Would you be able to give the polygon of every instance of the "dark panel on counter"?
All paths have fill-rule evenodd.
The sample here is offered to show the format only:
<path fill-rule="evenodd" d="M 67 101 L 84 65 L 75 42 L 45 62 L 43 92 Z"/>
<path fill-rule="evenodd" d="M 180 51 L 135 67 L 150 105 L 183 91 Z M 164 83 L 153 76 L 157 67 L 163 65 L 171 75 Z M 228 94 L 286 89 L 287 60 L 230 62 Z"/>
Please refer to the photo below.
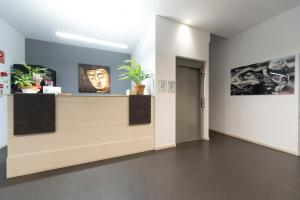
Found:
<path fill-rule="evenodd" d="M 129 98 L 129 123 L 130 125 L 147 124 L 151 123 L 151 96 L 149 95 L 130 95 Z"/>
<path fill-rule="evenodd" d="M 14 94 L 14 135 L 22 135 L 31 134 L 44 133 L 55 132 L 55 94 Z"/>

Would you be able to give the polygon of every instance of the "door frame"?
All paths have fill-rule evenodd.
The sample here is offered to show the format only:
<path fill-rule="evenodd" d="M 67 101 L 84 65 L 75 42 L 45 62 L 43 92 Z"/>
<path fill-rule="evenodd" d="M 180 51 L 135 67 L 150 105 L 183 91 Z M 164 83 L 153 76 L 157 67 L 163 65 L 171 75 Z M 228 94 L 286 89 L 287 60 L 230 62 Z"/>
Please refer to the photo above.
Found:
<path fill-rule="evenodd" d="M 198 69 L 197 70 L 199 74 L 199 91 L 198 112 L 199 112 L 198 117 L 198 131 L 199 138 L 200 140 L 205 139 L 204 136 L 204 116 L 205 118 L 204 112 L 206 105 L 206 104 L 204 96 L 205 82 L 205 78 L 206 72 L 205 74 L 206 62 L 204 61 L 178 56 L 176 56 L 175 66 L 176 68 L 175 73 L 176 83 L 177 81 L 177 67 L 183 67 L 187 68 Z M 178 64 L 178 59 L 193 63 L 199 63 L 199 67 L 193 66 L 189 66 L 188 64 L 184 64 L 182 63 Z M 177 124 L 175 127 L 175 141 L 177 145 L 177 139 L 176 141 L 177 135 Z M 177 119 L 177 110 L 175 106 L 175 119 Z M 177 105 L 177 95 L 176 93 L 175 101 L 175 105 Z"/>

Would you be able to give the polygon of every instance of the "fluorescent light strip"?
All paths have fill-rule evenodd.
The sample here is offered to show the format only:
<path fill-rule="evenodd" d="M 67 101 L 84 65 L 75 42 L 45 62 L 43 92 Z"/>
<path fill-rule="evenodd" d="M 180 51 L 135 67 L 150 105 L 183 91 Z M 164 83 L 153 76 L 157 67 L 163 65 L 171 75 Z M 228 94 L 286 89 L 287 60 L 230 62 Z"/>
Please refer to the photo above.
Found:
<path fill-rule="evenodd" d="M 56 35 L 60 37 L 75 40 L 82 41 L 84 42 L 98 44 L 113 47 L 123 49 L 128 49 L 128 46 L 124 44 L 108 41 L 88 37 L 75 34 L 63 32 L 56 32 Z"/>

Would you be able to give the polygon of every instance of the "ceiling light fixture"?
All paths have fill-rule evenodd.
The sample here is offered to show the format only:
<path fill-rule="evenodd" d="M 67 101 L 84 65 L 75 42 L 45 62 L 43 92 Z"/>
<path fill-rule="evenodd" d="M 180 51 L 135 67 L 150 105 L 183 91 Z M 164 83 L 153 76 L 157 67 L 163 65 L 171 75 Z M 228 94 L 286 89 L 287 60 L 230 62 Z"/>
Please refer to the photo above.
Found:
<path fill-rule="evenodd" d="M 108 46 L 121 49 L 128 49 L 128 46 L 124 44 L 120 43 L 113 42 L 104 40 L 102 40 L 94 38 L 83 36 L 75 34 L 63 32 L 56 32 L 56 35 L 59 37 L 80 41 L 97 44 Z"/>

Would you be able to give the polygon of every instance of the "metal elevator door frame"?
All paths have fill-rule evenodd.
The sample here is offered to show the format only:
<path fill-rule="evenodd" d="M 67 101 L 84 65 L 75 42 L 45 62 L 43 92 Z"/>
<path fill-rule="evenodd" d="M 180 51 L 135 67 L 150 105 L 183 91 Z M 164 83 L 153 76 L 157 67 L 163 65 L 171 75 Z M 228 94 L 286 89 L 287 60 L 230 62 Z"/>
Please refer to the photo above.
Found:
<path fill-rule="evenodd" d="M 176 82 L 177 80 L 177 75 L 178 77 L 177 71 L 177 67 L 182 67 L 194 69 L 197 69 L 199 74 L 199 89 L 198 108 L 198 131 L 199 139 L 203 139 L 203 135 L 204 129 L 203 130 L 204 118 L 204 109 L 205 105 L 204 92 L 204 87 L 205 67 L 205 62 L 203 61 L 196 60 L 177 56 L 176 59 Z M 176 126 L 176 143 L 178 143 L 177 140 L 177 123 Z M 176 124 L 177 122 L 177 115 L 179 114 L 176 109 Z M 177 109 L 177 93 L 176 91 L 176 107 Z"/>

